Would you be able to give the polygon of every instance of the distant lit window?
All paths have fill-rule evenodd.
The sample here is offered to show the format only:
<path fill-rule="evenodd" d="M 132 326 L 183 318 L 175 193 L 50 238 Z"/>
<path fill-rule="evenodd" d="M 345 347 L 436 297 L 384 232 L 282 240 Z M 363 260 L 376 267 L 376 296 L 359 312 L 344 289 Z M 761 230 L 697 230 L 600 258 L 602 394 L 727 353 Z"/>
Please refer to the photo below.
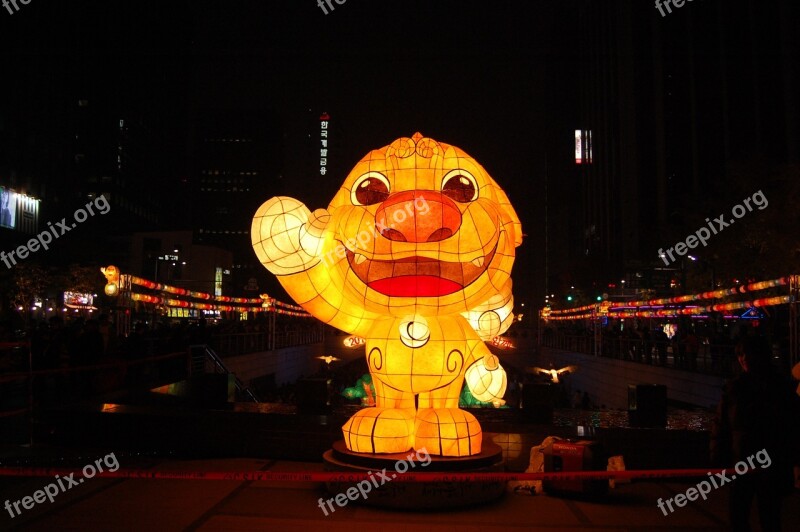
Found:
<path fill-rule="evenodd" d="M 575 158 L 576 164 L 591 164 L 593 161 L 592 146 L 592 134 L 591 130 L 575 130 Z"/>
<path fill-rule="evenodd" d="M 215 296 L 222 296 L 222 282 L 223 284 L 222 275 L 222 267 L 215 267 L 215 275 L 214 292 Z"/>

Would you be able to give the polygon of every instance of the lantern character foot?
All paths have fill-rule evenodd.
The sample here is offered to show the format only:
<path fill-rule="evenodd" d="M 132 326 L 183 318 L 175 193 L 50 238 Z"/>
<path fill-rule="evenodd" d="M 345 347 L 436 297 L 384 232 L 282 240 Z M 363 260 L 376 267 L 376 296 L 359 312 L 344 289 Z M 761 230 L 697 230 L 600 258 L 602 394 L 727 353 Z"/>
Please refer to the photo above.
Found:
<path fill-rule="evenodd" d="M 394 409 L 379 407 L 373 407 L 360 410 L 349 419 L 342 428 L 346 447 L 353 452 L 370 453 L 398 453 L 407 451 L 413 447 L 415 414 L 414 409 Z"/>
<path fill-rule="evenodd" d="M 455 456 L 469 456 L 481 453 L 482 433 L 480 425 L 476 418 L 470 413 L 456 408 L 433 408 L 419 410 L 416 415 L 414 448 L 420 450 L 424 448 L 430 455 Z"/>

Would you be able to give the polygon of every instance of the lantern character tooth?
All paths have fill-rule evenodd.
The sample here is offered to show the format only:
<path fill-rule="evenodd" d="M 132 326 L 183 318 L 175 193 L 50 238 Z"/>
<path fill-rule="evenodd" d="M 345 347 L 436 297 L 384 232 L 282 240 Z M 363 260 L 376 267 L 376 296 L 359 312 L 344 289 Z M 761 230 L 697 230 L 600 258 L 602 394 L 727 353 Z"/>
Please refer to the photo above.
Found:
<path fill-rule="evenodd" d="M 366 257 L 364 255 L 360 254 L 355 254 L 355 259 L 354 261 L 356 265 L 359 265 L 366 261 Z"/>
<path fill-rule="evenodd" d="M 486 257 L 482 256 L 471 261 L 471 263 L 475 266 L 479 268 L 483 267 L 484 262 L 485 258 Z"/>

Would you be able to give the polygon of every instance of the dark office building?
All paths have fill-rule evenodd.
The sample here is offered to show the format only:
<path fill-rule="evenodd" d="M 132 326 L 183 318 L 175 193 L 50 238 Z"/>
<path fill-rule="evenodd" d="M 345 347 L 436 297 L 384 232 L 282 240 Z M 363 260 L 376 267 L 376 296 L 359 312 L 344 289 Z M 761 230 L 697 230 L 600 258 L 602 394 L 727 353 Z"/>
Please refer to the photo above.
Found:
<path fill-rule="evenodd" d="M 563 72 L 566 84 L 554 88 L 555 109 L 572 109 L 552 119 L 558 126 L 558 143 L 551 142 L 549 209 L 550 241 L 569 244 L 550 247 L 550 292 L 571 284 L 599 292 L 626 279 L 628 289 L 651 288 L 663 293 L 682 265 L 677 262 L 666 268 L 657 253 L 696 229 L 703 217 L 717 213 L 713 202 L 729 192 L 730 167 L 740 162 L 762 159 L 781 164 L 800 160 L 798 105 L 798 41 L 791 20 L 797 20 L 797 6 L 787 1 L 764 3 L 752 0 L 695 2 L 662 17 L 651 2 L 608 2 L 589 0 L 576 11 L 573 29 L 564 33 L 562 46 L 572 51 L 580 61 L 580 68 Z M 561 271 L 577 272 L 568 279 L 560 278 Z"/>
<path fill-rule="evenodd" d="M 75 131 L 73 148 L 72 193 L 66 209 L 75 208 L 99 195 L 105 195 L 115 212 L 114 221 L 122 231 L 151 230 L 163 225 L 162 214 L 165 206 L 174 199 L 169 194 L 171 183 L 160 167 L 154 155 L 158 152 L 159 137 L 143 120 L 122 115 L 118 118 L 110 118 L 113 114 L 105 110 L 94 113 L 89 100 L 78 100 L 75 111 Z"/>
<path fill-rule="evenodd" d="M 283 129 L 277 116 L 267 111 L 253 110 L 203 110 L 197 112 L 193 122 L 190 144 L 191 176 L 186 185 L 186 197 L 190 199 L 191 226 L 195 232 L 195 243 L 216 246 L 233 252 L 234 265 L 232 271 L 233 293 L 239 293 L 253 276 L 261 277 L 263 268 L 257 261 L 251 245 L 250 230 L 253 216 L 259 206 L 270 197 L 283 193 L 283 183 L 281 174 Z"/>

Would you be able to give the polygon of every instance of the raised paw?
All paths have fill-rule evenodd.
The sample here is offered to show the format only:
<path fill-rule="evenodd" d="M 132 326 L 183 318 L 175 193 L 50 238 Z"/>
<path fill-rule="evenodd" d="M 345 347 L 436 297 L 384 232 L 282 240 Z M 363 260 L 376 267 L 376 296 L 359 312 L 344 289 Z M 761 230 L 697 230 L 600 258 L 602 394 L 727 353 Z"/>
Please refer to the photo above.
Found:
<path fill-rule="evenodd" d="M 253 219 L 251 229 L 251 239 L 253 248 L 260 262 L 271 272 L 277 275 L 289 275 L 305 271 L 319 263 L 321 259 L 322 236 L 330 217 L 326 210 L 318 209 L 312 213 L 303 203 L 293 198 L 280 196 L 271 198 L 260 206 Z"/>

